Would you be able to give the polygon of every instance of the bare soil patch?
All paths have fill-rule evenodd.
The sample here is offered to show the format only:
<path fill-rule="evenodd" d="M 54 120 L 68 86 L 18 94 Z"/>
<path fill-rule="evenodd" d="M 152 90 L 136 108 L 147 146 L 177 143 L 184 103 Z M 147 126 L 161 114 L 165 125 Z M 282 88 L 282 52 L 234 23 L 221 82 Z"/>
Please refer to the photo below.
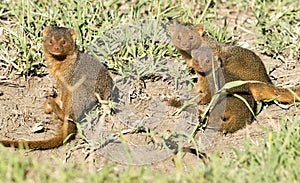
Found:
<path fill-rule="evenodd" d="M 11 80 L 1 80 L 0 89 L 1 93 L 0 100 L 0 113 L 1 117 L 0 122 L 0 138 L 13 139 L 25 139 L 29 140 L 38 139 L 44 139 L 53 136 L 59 125 L 51 121 L 51 115 L 44 114 L 43 109 L 43 103 L 48 95 L 54 90 L 54 81 L 48 76 L 43 77 L 33 77 L 26 80 L 22 78 Z M 293 116 L 299 113 L 299 107 L 292 105 L 285 105 L 286 109 L 274 104 L 266 104 L 261 112 L 255 121 L 244 129 L 240 130 L 235 133 L 222 136 L 216 140 L 216 146 L 208 150 L 211 152 L 230 153 L 231 147 L 242 148 L 244 143 L 246 133 L 253 143 L 260 142 L 266 132 L 264 128 L 275 130 L 279 129 L 281 124 L 281 119 L 283 115 Z M 61 147 L 48 150 L 35 150 L 26 152 L 34 157 L 44 161 L 50 161 L 54 159 L 61 161 L 73 161 L 87 163 L 92 167 L 98 169 L 108 162 L 112 162 L 97 153 L 91 151 L 87 148 L 74 148 L 84 144 L 79 137 L 77 139 Z M 287 86 L 300 82 L 300 78 L 298 75 L 300 71 L 300 66 L 298 65 L 292 69 L 285 69 L 283 65 L 273 65 L 274 70 L 271 75 L 275 84 Z M 160 80 L 146 83 L 145 87 L 144 98 L 151 93 L 154 95 L 164 90 L 168 93 L 170 93 L 169 85 Z M 125 137 L 127 142 L 134 143 L 149 143 L 149 141 L 145 141 L 145 134 L 139 133 L 134 133 Z M 156 169 L 167 171 L 175 167 L 171 157 L 152 166 Z M 188 167 L 194 164 L 201 164 L 202 160 L 192 154 L 186 153 L 183 158 L 183 163 Z M 162 131 L 166 129 L 172 130 L 175 122 L 168 121 L 156 129 Z M 147 107 L 141 102 L 137 112 L 147 112 Z M 171 107 L 166 108 L 168 114 L 174 113 L 177 108 Z M 65 155 L 70 152 L 70 157 Z M 10 148 L 14 151 L 16 149 Z"/>
<path fill-rule="evenodd" d="M 55 83 L 51 77 L 49 75 L 42 77 L 34 77 L 26 79 L 20 78 L 13 80 L 7 80 L 1 76 L 0 85 L 0 138 L 11 139 L 27 139 L 27 140 L 48 138 L 54 135 L 56 130 L 60 126 L 51 121 L 51 115 L 44 114 L 43 109 L 43 103 L 48 95 L 52 93 Z M 248 13 L 241 10 L 226 9 L 226 7 L 220 7 L 219 15 L 221 24 L 224 17 L 227 16 L 229 27 L 228 31 L 236 29 L 240 32 L 239 45 L 246 47 L 256 52 L 262 59 L 265 65 L 272 71 L 270 75 L 273 82 L 276 86 L 287 87 L 300 85 L 300 66 L 299 62 L 295 62 L 287 64 L 273 60 L 266 56 L 260 54 L 252 44 L 255 37 L 255 32 L 239 25 L 245 22 L 249 23 L 254 22 L 254 18 Z M 281 119 L 283 115 L 293 116 L 299 113 L 300 107 L 293 105 L 280 106 L 271 103 L 265 105 L 263 109 L 257 116 L 256 120 L 245 128 L 232 134 L 228 134 L 217 139 L 216 144 L 213 148 L 209 149 L 209 152 L 231 153 L 231 147 L 239 148 L 243 148 L 246 133 L 253 143 L 261 142 L 267 132 L 263 128 L 274 130 L 280 129 L 281 123 Z M 73 161 L 88 164 L 91 169 L 98 169 L 111 162 L 99 154 L 92 151 L 83 145 L 82 148 L 76 148 L 85 143 L 79 138 L 76 139 L 65 145 L 54 149 L 44 150 L 29 150 L 25 152 L 41 161 L 51 161 L 55 167 L 56 161 Z M 146 84 L 146 93 L 154 94 L 164 90 L 168 93 L 168 84 L 160 82 L 150 82 Z M 167 172 L 173 170 L 175 167 L 171 157 L 163 161 L 151 166 L 156 170 Z M 198 164 L 203 164 L 202 160 L 192 154 L 186 153 L 183 157 L 183 162 L 184 168 L 188 168 Z M 133 143 L 149 142 L 144 140 L 145 136 L 138 133 L 127 135 L 126 140 Z M 159 131 L 174 126 L 168 121 L 164 126 L 160 126 Z M 173 113 L 175 109 L 171 107 L 167 107 L 167 113 Z M 147 107 L 141 102 L 140 109 L 147 111 Z M 12 151 L 19 151 L 13 148 L 8 148 Z M 135 112 L 144 112 L 141 110 Z"/>

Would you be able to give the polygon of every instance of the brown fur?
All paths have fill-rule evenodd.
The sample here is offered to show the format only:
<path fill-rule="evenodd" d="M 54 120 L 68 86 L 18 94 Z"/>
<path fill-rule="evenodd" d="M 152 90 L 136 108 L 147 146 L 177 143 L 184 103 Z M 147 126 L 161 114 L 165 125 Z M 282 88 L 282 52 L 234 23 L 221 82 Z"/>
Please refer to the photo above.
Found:
<path fill-rule="evenodd" d="M 224 93 L 221 94 L 219 98 L 215 101 L 213 106 L 210 111 L 208 121 L 208 127 L 216 129 L 221 131 L 225 133 L 230 132 L 230 133 L 234 132 L 239 129 L 243 128 L 246 124 L 251 123 L 253 119 L 253 115 L 250 110 L 254 111 L 255 111 L 256 107 L 256 103 L 249 89 L 248 85 L 243 85 L 235 87 L 229 89 Z M 218 64 L 219 60 L 217 52 L 213 53 L 213 50 L 208 47 L 202 47 L 192 51 L 193 61 L 193 68 L 200 74 L 205 75 L 206 79 L 203 85 L 207 86 L 202 94 L 206 94 L 200 98 L 200 102 L 204 103 L 203 100 L 207 103 L 211 101 L 211 96 L 215 94 L 217 90 L 221 89 L 224 85 L 226 83 L 234 81 L 241 80 L 239 77 L 229 72 Z M 250 109 L 248 108 L 244 101 L 243 101 L 232 94 L 236 94 L 244 98 L 250 107 Z"/>
<path fill-rule="evenodd" d="M 201 45 L 201 47 L 210 47 L 214 53 L 217 53 L 220 60 L 221 67 L 236 76 L 243 80 L 250 80 L 259 81 L 263 83 L 249 83 L 248 85 L 251 92 L 256 101 L 260 101 L 265 99 L 269 99 L 276 98 L 277 101 L 285 103 L 292 103 L 299 100 L 287 89 L 277 87 L 273 85 L 267 73 L 264 65 L 259 57 L 255 53 L 250 50 L 237 46 L 233 46 L 220 43 L 208 37 L 205 33 L 202 25 L 174 25 L 171 31 L 172 40 L 175 46 L 180 52 L 188 65 L 193 68 L 195 67 L 192 58 L 192 50 L 187 50 L 186 48 L 180 47 L 184 43 L 178 44 L 176 40 L 175 42 L 173 37 L 181 37 L 180 41 L 185 42 L 190 42 L 185 36 L 180 36 L 183 34 L 198 34 L 199 38 L 194 38 L 193 45 Z M 195 85 L 196 89 L 193 90 L 202 92 L 207 85 L 201 81 L 206 80 L 202 74 L 197 74 L 199 82 Z M 300 97 L 300 87 L 295 88 L 290 88 Z M 200 49 L 195 46 L 193 46 L 194 50 Z"/>
<path fill-rule="evenodd" d="M 46 27 L 43 31 L 43 49 L 50 74 L 53 76 L 57 83 L 57 88 L 60 94 L 60 95 L 55 98 L 49 98 L 44 105 L 44 109 L 46 113 L 50 113 L 54 112 L 57 115 L 58 121 L 63 123 L 61 127 L 57 132 L 55 136 L 49 139 L 43 140 L 26 141 L 22 140 L 0 140 L 0 143 L 6 146 L 21 147 L 36 149 L 45 149 L 57 147 L 63 144 L 64 140 L 70 135 L 72 139 L 76 131 L 76 126 L 74 122 L 76 122 L 84 117 L 85 112 L 95 105 L 97 101 L 95 93 L 98 93 L 101 98 L 105 100 L 110 97 L 111 91 L 113 85 L 112 80 L 106 68 L 99 61 L 88 55 L 78 51 L 75 43 L 76 37 L 75 30 L 61 27 Z"/>
<path fill-rule="evenodd" d="M 247 49 L 237 46 L 226 45 L 218 42 L 210 38 L 205 34 L 201 25 L 175 25 L 170 29 L 172 39 L 175 46 L 180 52 L 188 65 L 194 69 L 198 78 L 193 90 L 200 93 L 199 102 L 205 104 L 210 103 L 212 95 L 226 83 L 238 80 L 250 80 L 259 81 L 262 83 L 250 83 L 229 89 L 226 94 L 222 94 L 219 99 L 211 109 L 208 121 L 209 127 L 215 128 L 224 132 L 233 132 L 241 128 L 253 120 L 253 116 L 249 109 L 243 101 L 233 96 L 233 93 L 239 94 L 246 100 L 252 110 L 255 111 L 255 100 L 258 101 L 275 97 L 277 101 L 291 103 L 295 101 L 295 97 L 287 89 L 279 88 L 273 85 L 260 58 L 253 52 Z M 179 42 L 190 42 L 187 35 L 193 34 L 193 40 L 191 45 L 196 45 L 188 48 L 180 46 L 189 44 Z M 292 88 L 298 96 L 300 94 L 300 88 Z M 194 38 L 196 34 L 198 34 L 198 38 Z M 214 73 L 214 78 L 212 73 Z"/>

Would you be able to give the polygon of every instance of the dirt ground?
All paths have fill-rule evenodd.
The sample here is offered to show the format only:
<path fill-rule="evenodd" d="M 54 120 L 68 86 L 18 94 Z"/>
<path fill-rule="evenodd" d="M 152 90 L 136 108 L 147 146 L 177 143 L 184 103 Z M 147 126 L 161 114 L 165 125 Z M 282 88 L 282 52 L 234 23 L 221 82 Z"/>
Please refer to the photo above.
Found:
<path fill-rule="evenodd" d="M 43 109 L 43 103 L 48 95 L 54 90 L 55 83 L 49 74 L 43 77 L 32 77 L 27 79 L 21 78 L 11 80 L 4 77 L 0 77 L 0 138 L 13 139 L 44 139 L 53 136 L 58 126 L 51 121 L 51 115 L 44 114 Z M 257 116 L 256 120 L 245 128 L 232 134 L 228 134 L 217 139 L 217 146 L 209 150 L 211 152 L 229 152 L 230 147 L 242 148 L 245 134 L 248 134 L 253 143 L 260 142 L 266 132 L 263 128 L 271 129 L 275 130 L 279 128 L 281 124 L 281 119 L 283 115 L 292 116 L 299 113 L 300 108 L 293 105 L 287 105 L 281 106 L 273 104 L 266 104 L 261 112 Z M 31 150 L 25 152 L 33 157 L 45 161 L 57 160 L 67 162 L 74 161 L 88 164 L 92 168 L 99 169 L 111 161 L 97 153 L 86 147 L 81 139 L 79 137 L 65 145 L 58 148 L 46 150 Z M 249 48 L 254 51 L 261 57 L 263 61 L 272 71 L 270 75 L 272 80 L 275 85 L 280 87 L 299 86 L 300 80 L 300 64 L 296 62 L 289 65 L 274 60 L 257 52 L 253 46 Z M 152 166 L 167 172 L 175 167 L 175 166 L 170 156 L 166 160 L 159 162 Z M 183 158 L 184 167 L 193 164 L 200 164 L 204 162 L 193 154 L 187 153 Z M 239 12 L 225 12 L 223 13 L 231 16 L 229 23 L 232 27 L 237 23 L 244 20 L 245 16 L 240 16 Z M 249 44 L 255 38 L 255 34 L 243 33 L 239 42 L 240 45 Z M 150 92 L 157 92 L 157 86 L 164 85 L 158 81 L 153 84 L 149 83 L 146 86 Z M 132 135 L 127 140 L 136 140 L 140 138 L 138 133 Z M 8 148 L 12 151 L 17 151 L 16 149 Z M 167 110 L 174 110 L 172 107 Z"/>
<path fill-rule="evenodd" d="M 51 77 L 48 75 L 43 77 L 34 77 L 30 78 L 26 81 L 22 78 L 11 80 L 2 79 L 0 82 L 0 89 L 1 93 L 0 100 L 0 113 L 1 117 L 0 122 L 0 130 L 1 138 L 12 139 L 43 139 L 48 138 L 54 135 L 56 129 L 60 126 L 51 122 L 51 115 L 44 114 L 43 109 L 43 103 L 48 95 L 54 90 L 55 83 Z M 253 143 L 261 141 L 265 132 L 264 128 L 277 130 L 280 127 L 282 114 L 292 116 L 299 113 L 299 107 L 292 105 L 279 106 L 275 104 L 267 104 L 254 122 L 245 128 L 232 134 L 228 134 L 217 139 L 217 145 L 213 149 L 209 149 L 210 152 L 230 152 L 225 149 L 230 149 L 230 147 L 242 148 L 245 134 L 248 134 Z M 78 138 L 63 146 L 55 149 L 45 150 L 38 150 L 28 151 L 27 153 L 38 159 L 46 160 L 57 159 L 61 161 L 72 161 L 88 163 L 92 167 L 98 169 L 102 167 L 105 163 L 110 161 L 106 158 L 86 147 L 82 140 Z M 274 84 L 286 86 L 295 83 L 300 82 L 300 77 L 295 77 L 300 71 L 300 66 L 298 65 L 294 68 L 287 71 L 282 64 L 272 73 Z M 164 85 L 163 81 L 158 81 L 146 83 L 147 92 L 151 93 L 156 93 L 163 90 L 168 90 L 168 85 Z M 187 153 L 183 159 L 184 164 L 189 165 L 196 163 L 203 163 L 201 159 L 192 154 Z M 155 167 L 164 169 L 166 171 L 175 166 L 170 157 L 164 161 L 155 163 Z M 128 142 L 142 142 L 145 137 L 140 132 L 126 137 Z M 158 129 L 162 131 L 166 128 L 172 127 L 172 124 L 167 124 L 167 127 L 162 125 Z M 169 114 L 174 112 L 174 108 L 167 108 Z M 10 147 L 10 150 L 14 151 L 16 150 Z M 281 108 L 286 106 L 287 109 Z"/>

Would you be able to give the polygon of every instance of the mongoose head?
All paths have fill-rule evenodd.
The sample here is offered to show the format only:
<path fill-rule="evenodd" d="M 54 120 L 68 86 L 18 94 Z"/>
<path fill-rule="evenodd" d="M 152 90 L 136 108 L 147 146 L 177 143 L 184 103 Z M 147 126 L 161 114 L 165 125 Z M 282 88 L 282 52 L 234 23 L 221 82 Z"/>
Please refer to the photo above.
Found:
<path fill-rule="evenodd" d="M 189 51 L 198 47 L 201 45 L 201 41 L 199 33 L 191 26 L 187 25 L 176 24 L 174 25 L 170 25 L 169 28 L 170 33 L 172 41 L 175 47 L 176 47 L 181 50 L 188 51 Z"/>
<path fill-rule="evenodd" d="M 217 63 L 217 59 L 214 54 L 213 50 L 208 46 L 203 46 L 205 47 L 200 47 L 197 49 L 192 50 L 191 53 L 193 60 L 193 67 L 197 72 L 201 72 L 205 73 L 210 72 L 214 67 L 215 69 L 218 67 Z"/>
<path fill-rule="evenodd" d="M 43 31 L 43 46 L 44 52 L 50 54 L 54 56 L 66 56 L 74 53 L 76 46 L 75 42 L 76 38 L 76 33 L 74 29 L 70 29 L 62 27 L 45 27 Z"/>

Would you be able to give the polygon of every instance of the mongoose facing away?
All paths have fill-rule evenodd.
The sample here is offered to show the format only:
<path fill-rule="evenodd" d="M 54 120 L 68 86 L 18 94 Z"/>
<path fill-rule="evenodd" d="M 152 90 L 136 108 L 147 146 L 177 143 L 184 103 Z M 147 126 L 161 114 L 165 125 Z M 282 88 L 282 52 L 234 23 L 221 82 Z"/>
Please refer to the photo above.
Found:
<path fill-rule="evenodd" d="M 209 113 L 208 118 L 208 127 L 213 128 L 220 131 L 224 133 L 232 133 L 242 128 L 247 124 L 249 124 L 254 120 L 254 116 L 251 110 L 255 112 L 256 108 L 256 103 L 247 85 L 242 85 L 228 89 L 225 93 L 221 93 L 215 104 L 213 105 Z M 225 83 L 239 80 L 239 78 L 232 74 L 227 72 L 226 70 L 221 71 L 224 75 Z M 246 102 L 246 103 L 241 99 L 236 97 L 235 95 L 242 97 Z"/>
<path fill-rule="evenodd" d="M 57 83 L 57 88 L 60 95 L 55 98 L 49 98 L 45 103 L 44 107 L 47 114 L 53 112 L 57 115 L 58 121 L 64 123 L 62 125 L 54 137 L 48 139 L 28 141 L 24 140 L 0 140 L 0 143 L 6 146 L 18 147 L 22 146 L 26 148 L 37 149 L 46 149 L 60 146 L 69 135 L 73 136 L 76 132 L 76 127 L 75 122 L 79 122 L 84 117 L 85 113 L 93 107 L 97 102 L 96 94 L 98 94 L 101 99 L 105 100 L 109 98 L 111 94 L 113 83 L 108 71 L 103 64 L 91 56 L 87 54 L 78 51 L 76 44 L 76 34 L 75 30 L 62 27 L 45 27 L 43 31 L 43 48 L 48 68 L 51 75 L 53 76 Z"/>

